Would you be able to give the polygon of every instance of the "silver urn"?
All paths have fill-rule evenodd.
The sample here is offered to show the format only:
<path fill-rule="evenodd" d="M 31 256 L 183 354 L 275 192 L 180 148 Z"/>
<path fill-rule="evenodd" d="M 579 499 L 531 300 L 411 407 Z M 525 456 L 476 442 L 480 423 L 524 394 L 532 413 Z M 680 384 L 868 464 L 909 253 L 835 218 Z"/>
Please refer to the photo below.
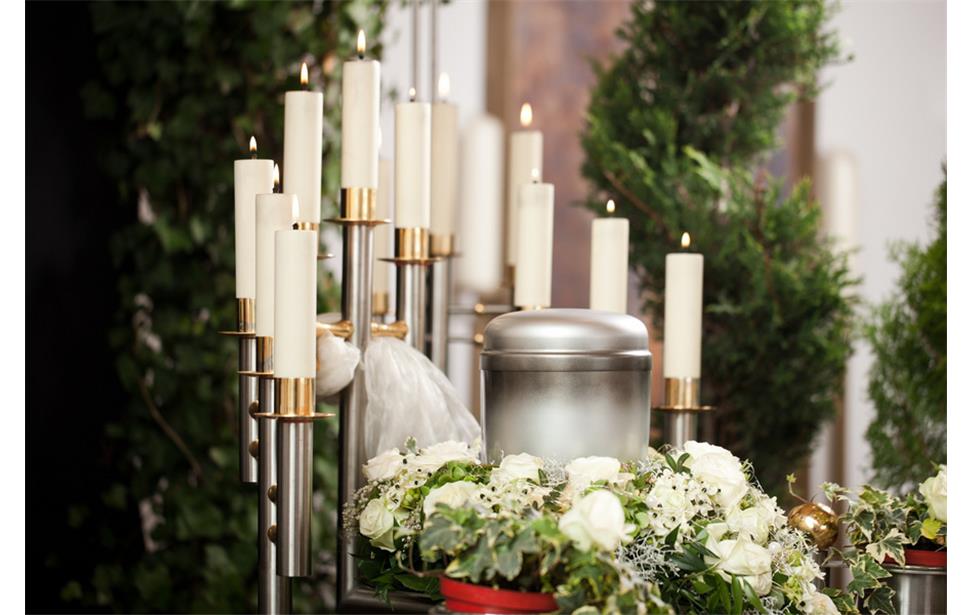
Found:
<path fill-rule="evenodd" d="M 609 312 L 583 309 L 548 309 L 509 313 L 493 319 L 485 329 L 481 359 L 482 391 L 481 416 L 486 456 L 494 462 L 500 455 L 525 452 L 564 461 L 583 456 L 599 455 L 628 459 L 643 457 L 649 442 L 652 356 L 648 348 L 648 332 L 643 322 L 631 316 Z"/>

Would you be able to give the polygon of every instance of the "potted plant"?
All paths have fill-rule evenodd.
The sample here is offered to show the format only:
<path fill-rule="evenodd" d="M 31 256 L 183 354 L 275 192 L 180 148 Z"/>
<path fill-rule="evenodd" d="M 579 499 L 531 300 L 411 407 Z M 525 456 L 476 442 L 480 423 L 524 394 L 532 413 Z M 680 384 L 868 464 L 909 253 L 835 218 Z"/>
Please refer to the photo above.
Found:
<path fill-rule="evenodd" d="M 845 530 L 849 545 L 830 549 L 829 559 L 844 562 L 852 572 L 847 592 L 858 601 L 862 610 L 869 612 L 924 613 L 943 613 L 946 607 L 946 466 L 942 465 L 935 475 L 925 480 L 915 492 L 901 497 L 866 484 L 853 495 L 850 490 L 831 484 L 825 484 L 824 492 L 832 501 L 848 501 L 847 511 L 837 518 Z"/>
<path fill-rule="evenodd" d="M 607 612 L 673 613 L 678 612 L 755 612 L 837 614 L 832 598 L 817 590 L 814 583 L 823 576 L 813 557 L 815 548 L 803 533 L 789 526 L 781 508 L 754 483 L 752 469 L 723 448 L 690 441 L 684 449 L 660 453 L 649 449 L 647 458 L 625 462 L 605 457 L 582 458 L 563 464 L 526 454 L 508 455 L 495 465 L 478 462 L 476 451 L 463 444 L 446 442 L 423 449 L 407 444 L 405 452 L 391 450 L 369 461 L 363 469 L 369 482 L 358 492 L 345 513 L 346 529 L 360 539 L 360 573 L 379 595 L 398 589 L 421 591 L 434 598 L 445 597 L 447 609 L 463 612 L 528 613 L 553 611 L 584 614 Z"/>

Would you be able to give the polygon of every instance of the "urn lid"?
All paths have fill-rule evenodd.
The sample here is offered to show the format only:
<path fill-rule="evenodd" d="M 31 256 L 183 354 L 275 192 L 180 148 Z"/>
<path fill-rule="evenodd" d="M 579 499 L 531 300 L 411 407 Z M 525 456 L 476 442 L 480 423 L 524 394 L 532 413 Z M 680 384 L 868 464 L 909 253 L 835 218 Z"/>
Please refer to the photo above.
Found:
<path fill-rule="evenodd" d="M 480 367 L 485 370 L 548 371 L 648 370 L 651 366 L 651 355 L 648 349 L 648 333 L 644 322 L 629 315 L 597 310 L 581 309 L 546 309 L 507 313 L 494 319 L 486 326 Z"/>

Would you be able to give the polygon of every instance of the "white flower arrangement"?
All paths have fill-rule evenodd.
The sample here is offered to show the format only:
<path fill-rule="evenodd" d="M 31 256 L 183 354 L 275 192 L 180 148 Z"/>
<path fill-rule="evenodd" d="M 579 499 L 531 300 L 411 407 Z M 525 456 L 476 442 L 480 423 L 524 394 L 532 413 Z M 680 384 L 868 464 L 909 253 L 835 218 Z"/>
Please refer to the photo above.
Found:
<path fill-rule="evenodd" d="M 388 451 L 367 462 L 364 469 L 369 481 L 346 511 L 346 529 L 364 540 L 363 575 L 382 595 L 395 588 L 423 589 L 435 596 L 434 572 L 468 582 L 502 588 L 554 594 L 562 611 L 707 612 L 834 613 L 834 602 L 815 588 L 815 580 L 822 578 L 809 538 L 787 525 L 784 513 L 753 481 L 748 466 L 721 447 L 689 441 L 684 450 L 662 454 L 650 449 L 645 459 L 625 463 L 608 457 L 586 457 L 562 465 L 527 454 L 508 455 L 496 465 L 481 464 L 476 450 L 461 443 L 445 442 L 422 450 Z"/>

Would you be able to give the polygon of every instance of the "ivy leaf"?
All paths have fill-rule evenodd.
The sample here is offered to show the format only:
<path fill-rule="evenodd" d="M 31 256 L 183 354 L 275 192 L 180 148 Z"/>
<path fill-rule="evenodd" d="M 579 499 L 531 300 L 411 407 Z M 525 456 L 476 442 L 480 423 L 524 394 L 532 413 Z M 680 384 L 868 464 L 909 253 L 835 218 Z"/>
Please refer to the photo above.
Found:
<path fill-rule="evenodd" d="M 943 523 L 937 519 L 929 517 L 922 522 L 921 531 L 922 536 L 930 540 L 935 540 Z"/>
<path fill-rule="evenodd" d="M 891 558 L 900 565 L 905 565 L 904 545 L 908 543 L 908 538 L 901 533 L 897 528 L 893 528 L 880 539 L 866 546 L 866 551 L 877 563 L 883 563 L 887 556 Z"/>

